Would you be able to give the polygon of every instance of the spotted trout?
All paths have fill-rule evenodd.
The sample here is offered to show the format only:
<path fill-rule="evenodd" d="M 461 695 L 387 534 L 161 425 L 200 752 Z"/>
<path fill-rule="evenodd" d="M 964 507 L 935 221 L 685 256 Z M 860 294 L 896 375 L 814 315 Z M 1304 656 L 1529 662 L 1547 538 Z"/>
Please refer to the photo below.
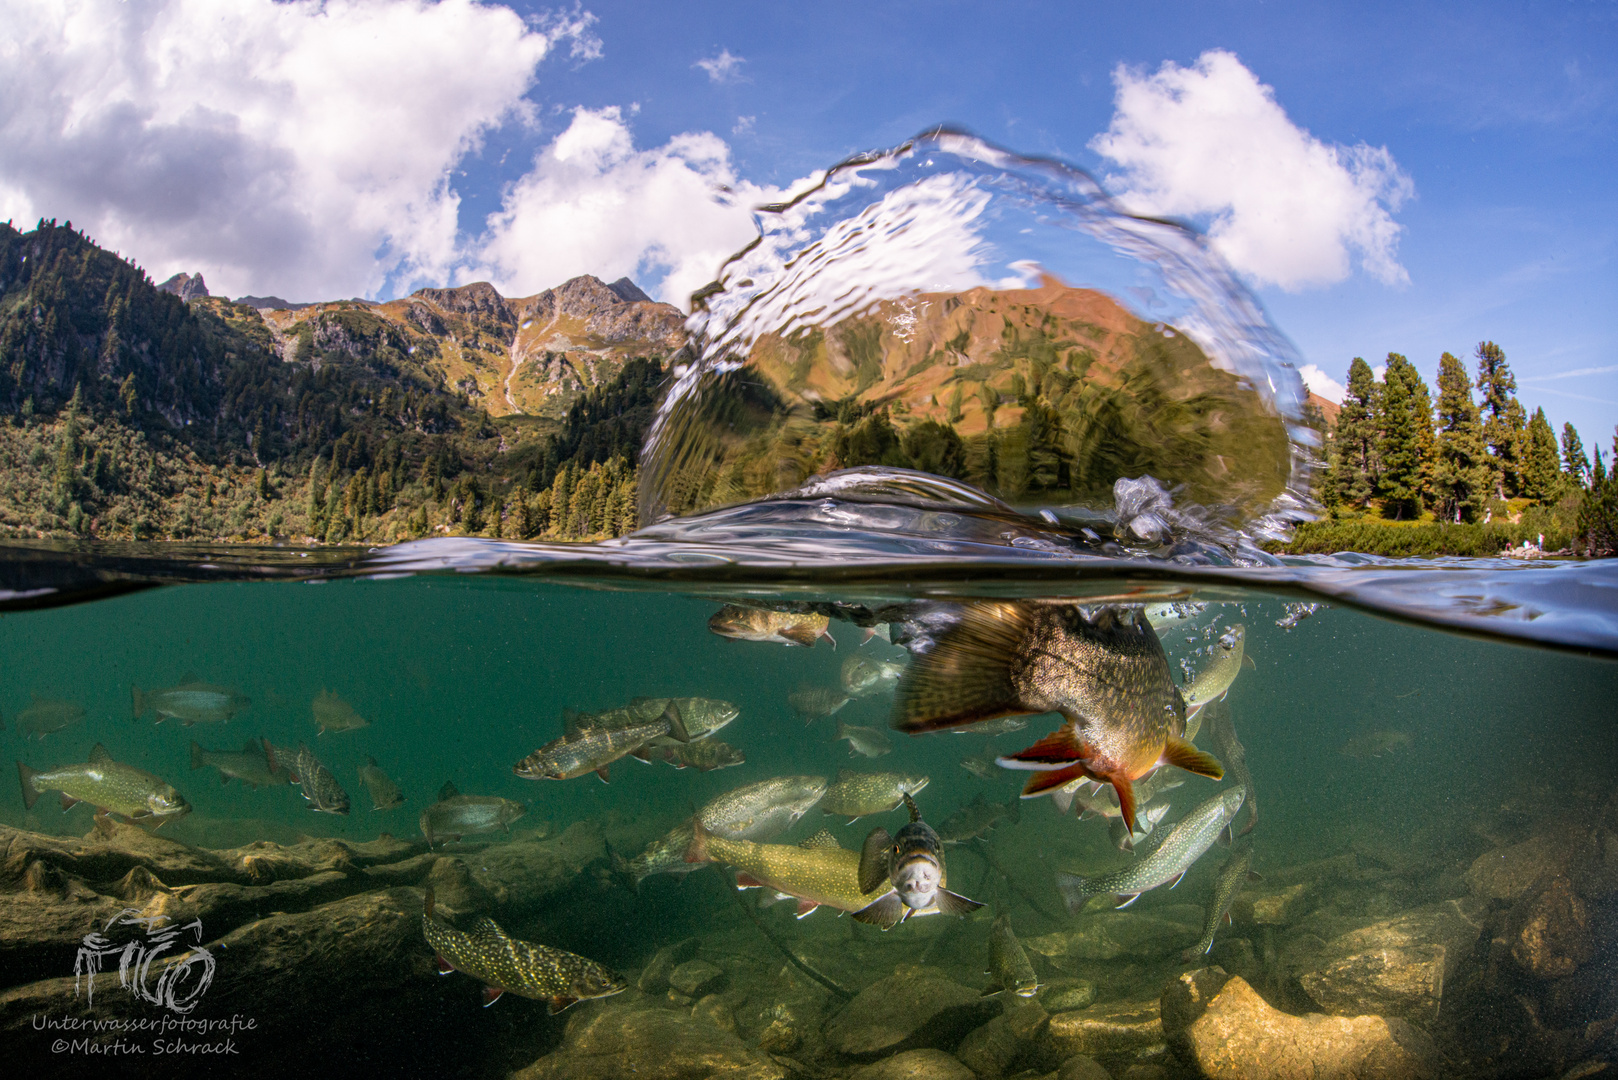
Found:
<path fill-rule="evenodd" d="M 1113 785 L 1126 826 L 1136 831 L 1133 782 L 1164 763 L 1218 779 L 1224 774 L 1218 762 L 1185 740 L 1185 704 L 1175 684 L 1161 643 L 1139 609 L 1104 607 L 1091 619 L 1074 604 L 994 601 L 966 604 L 955 623 L 937 635 L 932 648 L 915 655 L 899 684 L 891 720 L 894 728 L 914 734 L 966 725 L 1010 715 L 1058 712 L 1066 721 L 1062 727 L 1021 752 L 997 759 L 1002 767 L 1037 771 L 1024 785 L 1024 797 L 1040 795 L 1082 777 Z"/>
<path fill-rule="evenodd" d="M 47 734 L 58 732 L 84 721 L 85 709 L 75 702 L 57 699 L 35 697 L 13 717 L 17 730 L 27 736 L 36 736 L 43 740 Z"/>
<path fill-rule="evenodd" d="M 201 682 L 196 676 L 187 674 L 179 684 L 168 688 L 145 691 L 132 686 L 133 718 L 137 720 L 150 711 L 157 713 L 156 723 L 161 724 L 164 719 L 177 719 L 185 726 L 206 722 L 225 722 L 250 705 L 250 700 L 226 687 Z"/>
<path fill-rule="evenodd" d="M 915 795 L 928 785 L 930 778 L 926 775 L 891 772 L 862 773 L 840 770 L 834 783 L 828 787 L 820 803 L 823 814 L 847 817 L 849 825 L 863 816 L 890 811 L 898 807 L 906 794 Z"/>
<path fill-rule="evenodd" d="M 461 794 L 454 783 L 447 781 L 439 791 L 437 800 L 422 811 L 418 823 L 431 849 L 440 838 L 451 837 L 458 841 L 464 836 L 501 831 L 509 832 L 511 824 L 527 814 L 527 807 L 524 803 L 495 796 L 470 796 Z"/>
<path fill-rule="evenodd" d="M 766 841 L 787 830 L 822 798 L 827 788 L 826 778 L 818 776 L 786 776 L 764 780 L 715 796 L 698 810 L 697 815 L 710 834 L 728 839 Z M 648 876 L 661 873 L 684 873 L 699 869 L 701 864 L 685 862 L 685 853 L 694 837 L 691 825 L 687 821 L 649 844 L 642 853 L 619 868 L 631 878 L 636 886 Z"/>
<path fill-rule="evenodd" d="M 829 618 L 823 615 L 789 613 L 727 604 L 708 619 L 708 628 L 714 634 L 735 640 L 813 647 L 822 636 L 836 648 L 836 642 L 829 631 Z"/>
<path fill-rule="evenodd" d="M 608 782 L 610 765 L 660 737 L 671 736 L 678 742 L 688 742 L 690 738 L 683 723 L 679 709 L 671 699 L 658 719 L 643 723 L 633 723 L 619 728 L 587 727 L 568 733 L 536 750 L 513 767 L 517 775 L 530 780 L 548 779 L 565 780 L 595 772 L 603 782 Z"/>
<path fill-rule="evenodd" d="M 860 853 L 842 848 L 827 829 L 797 845 L 776 845 L 726 839 L 713 835 L 698 821 L 693 822 L 693 837 L 685 855 L 688 863 L 720 862 L 735 868 L 737 889 L 766 888 L 778 897 L 797 900 L 797 918 L 804 917 L 823 905 L 847 912 L 862 910 L 892 888 L 885 882 L 869 892 L 859 888 Z"/>
<path fill-rule="evenodd" d="M 249 738 L 241 751 L 215 751 L 206 749 L 193 740 L 190 746 L 191 770 L 212 766 L 219 771 L 221 784 L 228 784 L 233 777 L 252 787 L 286 785 L 291 783 L 290 771 L 273 761 L 264 743 L 255 738 Z"/>
<path fill-rule="evenodd" d="M 1177 884 L 1191 866 L 1229 827 L 1245 796 L 1245 788 L 1234 786 L 1219 793 L 1198 806 L 1166 833 L 1149 854 L 1121 870 L 1089 878 L 1066 873 L 1057 873 L 1058 886 L 1070 911 L 1076 913 L 1090 897 L 1106 894 L 1127 898 L 1119 907 L 1128 907 L 1143 893 L 1166 883 Z"/>
<path fill-rule="evenodd" d="M 869 905 L 852 913 L 854 919 L 888 930 L 916 914 L 939 912 L 961 917 L 984 905 L 948 890 L 942 842 L 936 831 L 921 818 L 919 807 L 908 793 L 903 798 L 911 820 L 892 836 L 879 825 L 868 834 L 860 855 L 859 888 L 868 893 L 887 883 L 891 889 Z"/>
<path fill-rule="evenodd" d="M 1198 672 L 1183 693 L 1189 719 L 1199 712 L 1210 702 L 1224 697 L 1244 666 L 1253 667 L 1253 660 L 1245 655 L 1245 625 L 1235 623 L 1212 645 L 1212 657 Z"/>
<path fill-rule="evenodd" d="M 467 933 L 436 917 L 433 889 L 426 890 L 422 925 L 425 939 L 433 949 L 440 975 L 460 971 L 484 982 L 483 1005 L 490 1006 L 506 992 L 548 1002 L 548 1012 L 553 1015 L 582 1000 L 606 997 L 625 991 L 628 982 L 604 965 L 567 951 L 511 937 L 488 917 L 479 918 Z"/>
<path fill-rule="evenodd" d="M 373 757 L 367 757 L 367 764 L 359 767 L 360 780 L 367 790 L 373 802 L 373 811 L 382 811 L 394 808 L 404 803 L 405 797 L 397 785 L 378 764 Z"/>
<path fill-rule="evenodd" d="M 88 762 L 42 771 L 32 769 L 21 762 L 17 764 L 25 808 L 32 809 L 41 793 L 52 790 L 60 792 L 63 811 L 81 802 L 132 821 L 154 819 L 158 828 L 167 820 L 190 813 L 191 807 L 175 788 L 156 776 L 135 767 L 115 761 L 103 745 L 97 742 L 90 752 Z"/>
<path fill-rule="evenodd" d="M 1001 992 L 1009 992 L 1021 998 L 1033 997 L 1040 988 L 1037 976 L 1026 952 L 1013 931 L 1007 914 L 1002 913 L 995 918 L 991 929 L 989 973 L 993 981 L 985 996 Z"/>
<path fill-rule="evenodd" d="M 1241 831 L 1242 836 L 1249 833 L 1256 824 L 1258 813 L 1251 775 L 1246 762 L 1245 748 L 1237 736 L 1229 703 L 1222 701 L 1211 704 L 1206 711 L 1210 736 L 1215 752 L 1227 767 L 1234 782 L 1246 787 L 1247 795 L 1244 805 L 1248 814 L 1246 822 Z"/>
<path fill-rule="evenodd" d="M 1244 884 L 1263 879 L 1251 870 L 1254 855 L 1253 842 L 1249 839 L 1244 839 L 1233 844 L 1229 857 L 1217 874 L 1213 892 L 1206 910 L 1202 934 L 1197 943 L 1185 951 L 1182 958 L 1190 962 L 1210 952 L 1219 926 L 1230 923 L 1229 910 Z"/>
<path fill-rule="evenodd" d="M 342 815 L 349 813 L 350 800 L 347 793 L 333 775 L 301 741 L 296 753 L 287 758 L 283 752 L 279 755 L 266 739 L 264 743 L 273 765 L 284 764 L 292 774 L 292 782 L 299 785 L 301 793 L 313 811 Z"/>

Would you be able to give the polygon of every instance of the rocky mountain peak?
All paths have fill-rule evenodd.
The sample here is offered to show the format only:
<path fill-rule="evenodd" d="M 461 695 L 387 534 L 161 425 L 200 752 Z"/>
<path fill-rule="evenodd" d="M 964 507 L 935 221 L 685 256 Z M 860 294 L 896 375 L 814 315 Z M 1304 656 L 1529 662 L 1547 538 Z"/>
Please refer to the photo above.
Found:
<path fill-rule="evenodd" d="M 210 295 L 201 273 L 193 275 L 185 273 L 177 273 L 156 287 L 158 291 L 174 294 L 184 301 L 188 302 L 196 299 L 208 297 Z"/>
<path fill-rule="evenodd" d="M 423 288 L 412 294 L 411 299 L 420 298 L 446 311 L 457 314 L 489 318 L 500 323 L 515 323 L 515 316 L 504 298 L 489 282 L 476 282 L 453 288 Z"/>

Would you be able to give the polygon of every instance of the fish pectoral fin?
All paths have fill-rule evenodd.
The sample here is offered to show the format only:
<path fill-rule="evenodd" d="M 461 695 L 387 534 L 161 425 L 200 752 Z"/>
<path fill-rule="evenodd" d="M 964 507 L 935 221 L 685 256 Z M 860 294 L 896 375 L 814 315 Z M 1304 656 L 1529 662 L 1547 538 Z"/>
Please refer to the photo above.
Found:
<path fill-rule="evenodd" d="M 1025 783 L 1022 793 L 1022 798 L 1032 798 L 1064 785 L 1074 779 L 1087 774 L 1087 767 L 1082 761 L 1065 768 L 1037 772 Z"/>
<path fill-rule="evenodd" d="M 1115 910 L 1121 910 L 1127 908 L 1136 902 L 1142 894 L 1137 893 L 1129 896 L 1127 900 L 1124 900 L 1115 906 Z"/>
<path fill-rule="evenodd" d="M 483 1007 L 487 1008 L 495 1003 L 505 992 L 503 988 L 492 986 L 485 986 L 482 993 L 483 1003 Z"/>
<path fill-rule="evenodd" d="M 900 679 L 891 716 L 892 728 L 914 734 L 973 723 L 1009 715 L 1026 715 L 1033 711 L 1023 706 L 1011 677 L 1012 667 L 1032 626 L 1032 607 L 1007 601 L 967 604 L 958 622 L 939 636 L 933 650 L 913 657 Z"/>
<path fill-rule="evenodd" d="M 1233 925 L 1233 916 L 1228 910 L 1224 913 L 1223 920 L 1224 925 L 1228 926 Z"/>
<path fill-rule="evenodd" d="M 1028 770 L 1046 770 L 1059 768 L 1092 757 L 1092 750 L 1079 738 L 1074 724 L 1068 723 L 1021 751 L 997 758 L 995 762 L 1004 768 Z"/>
<path fill-rule="evenodd" d="M 808 647 L 813 647 L 821 634 L 811 626 L 805 625 L 796 625 L 779 630 L 781 637 L 788 639 L 793 644 Z"/>
<path fill-rule="evenodd" d="M 60 796 L 62 811 L 66 812 L 79 803 L 81 800 L 70 796 L 63 792 Z"/>
<path fill-rule="evenodd" d="M 609 782 L 609 767 L 604 765 L 594 770 L 603 783 Z"/>
<path fill-rule="evenodd" d="M 804 899 L 798 899 L 795 912 L 795 917 L 800 920 L 812 913 L 820 906 L 818 903 Z"/>
<path fill-rule="evenodd" d="M 456 969 L 441 955 L 435 956 L 438 974 L 443 975 L 447 975 L 453 973 Z"/>
<path fill-rule="evenodd" d="M 1249 871 L 1246 876 L 1246 880 L 1249 882 L 1260 882 L 1264 880 L 1262 875 L 1254 871 Z"/>
<path fill-rule="evenodd" d="M 550 998 L 547 1008 L 548 1015 L 556 1015 L 575 1004 L 579 999 L 575 997 L 564 995 L 560 995 Z"/>
<path fill-rule="evenodd" d="M 947 890 L 939 889 L 936 894 L 936 904 L 940 912 L 947 915 L 964 916 L 984 906 L 983 904 Z"/>
<path fill-rule="evenodd" d="M 1160 761 L 1164 764 L 1173 765 L 1184 770 L 1216 780 L 1221 780 L 1224 776 L 1224 769 L 1221 763 L 1211 755 L 1199 750 L 1192 744 L 1184 739 L 1172 735 L 1167 738 Z"/>
<path fill-rule="evenodd" d="M 901 922 L 907 909 L 895 891 L 889 891 L 877 900 L 863 908 L 851 913 L 854 919 L 863 923 L 878 926 L 886 931 Z"/>
<path fill-rule="evenodd" d="M 1181 871 L 1169 884 L 1169 889 L 1174 889 L 1183 879 L 1187 871 Z"/>
<path fill-rule="evenodd" d="M 1227 823 L 1220 831 L 1217 838 L 1217 842 L 1223 847 L 1229 847 L 1233 840 L 1232 832 L 1230 827 Z"/>
<path fill-rule="evenodd" d="M 858 886 L 862 894 L 872 893 L 888 877 L 890 869 L 888 854 L 894 840 L 885 828 L 878 826 L 869 833 L 862 846 L 858 870 Z"/>
<path fill-rule="evenodd" d="M 738 871 L 736 875 L 736 886 L 738 890 L 766 887 L 764 883 L 746 872 Z"/>
<path fill-rule="evenodd" d="M 1252 670 L 1256 670 L 1256 664 L 1253 659 L 1252 656 L 1244 653 L 1244 655 L 1241 666 Z"/>

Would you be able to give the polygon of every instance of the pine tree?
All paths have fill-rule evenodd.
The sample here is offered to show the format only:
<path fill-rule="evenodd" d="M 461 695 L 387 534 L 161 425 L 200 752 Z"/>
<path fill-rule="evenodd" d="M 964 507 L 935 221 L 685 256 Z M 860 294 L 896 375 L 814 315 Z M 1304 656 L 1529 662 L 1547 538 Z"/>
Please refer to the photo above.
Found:
<path fill-rule="evenodd" d="M 1395 519 L 1415 518 L 1419 515 L 1427 493 L 1432 427 L 1430 395 L 1417 370 L 1402 354 L 1390 353 L 1382 393 L 1381 421 L 1378 442 L 1378 454 L 1381 464 L 1379 488 L 1385 500 L 1385 513 L 1390 511 Z"/>
<path fill-rule="evenodd" d="M 1583 488 L 1587 483 L 1590 470 L 1590 464 L 1575 427 L 1571 422 L 1566 422 L 1562 431 L 1561 442 L 1562 460 L 1565 473 L 1576 486 Z"/>
<path fill-rule="evenodd" d="M 1553 503 L 1560 494 L 1561 467 L 1555 434 L 1542 409 L 1537 407 L 1527 428 L 1523 470 L 1523 494 L 1541 503 Z"/>
<path fill-rule="evenodd" d="M 1478 362 L 1477 386 L 1480 392 L 1482 409 L 1486 415 L 1484 426 L 1484 438 L 1493 456 L 1496 495 L 1501 498 L 1517 494 L 1521 484 L 1521 434 L 1525 426 L 1526 416 L 1515 396 L 1516 383 L 1503 351 L 1496 343 L 1486 341 L 1479 344 L 1476 351 Z"/>
<path fill-rule="evenodd" d="M 1338 451 L 1338 465 L 1335 469 L 1339 495 L 1343 502 L 1364 508 L 1375 491 L 1378 470 L 1377 448 L 1381 391 L 1368 364 L 1356 356 L 1349 369 L 1345 396 L 1337 423 L 1335 439 Z"/>
<path fill-rule="evenodd" d="M 1457 522 L 1477 520 L 1493 482 L 1493 474 L 1483 436 L 1480 412 L 1471 395 L 1471 381 L 1462 362 L 1447 351 L 1440 358 L 1438 415 L 1440 428 L 1434 486 L 1440 517 Z"/>

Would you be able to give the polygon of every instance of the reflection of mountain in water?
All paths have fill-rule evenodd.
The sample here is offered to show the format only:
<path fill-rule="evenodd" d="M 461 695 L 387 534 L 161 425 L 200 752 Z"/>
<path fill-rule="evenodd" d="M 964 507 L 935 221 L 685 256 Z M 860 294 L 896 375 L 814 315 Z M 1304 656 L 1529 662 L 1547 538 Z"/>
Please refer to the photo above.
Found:
<path fill-rule="evenodd" d="M 1070 288 L 1048 279 L 1040 288 L 927 293 L 882 302 L 868 313 L 788 337 L 761 335 L 744 366 L 701 395 L 700 414 L 679 418 L 683 457 L 671 480 L 669 511 L 682 513 L 781 491 L 831 469 L 868 465 L 914 468 L 969 481 L 1010 501 L 1108 501 L 1115 479 L 1151 474 L 1198 502 L 1262 505 L 1283 492 L 1291 465 L 1285 424 L 1255 391 L 1213 365 L 1193 341 L 1170 328 L 1141 321 L 1101 291 Z"/>

